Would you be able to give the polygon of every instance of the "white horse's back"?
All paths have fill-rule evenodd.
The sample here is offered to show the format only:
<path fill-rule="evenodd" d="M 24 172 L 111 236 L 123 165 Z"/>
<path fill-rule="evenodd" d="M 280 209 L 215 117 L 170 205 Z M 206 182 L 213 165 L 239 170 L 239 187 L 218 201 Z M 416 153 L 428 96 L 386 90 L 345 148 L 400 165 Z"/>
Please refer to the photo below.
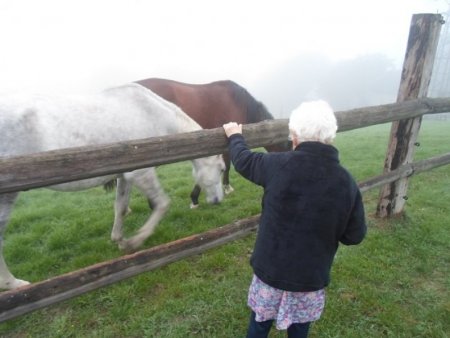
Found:
<path fill-rule="evenodd" d="M 2 144 L 0 148 L 0 156 L 12 156 L 77 146 L 90 145 L 173 134 L 182 131 L 197 130 L 201 127 L 177 107 L 161 98 L 149 90 L 137 84 L 129 84 L 119 87 L 108 89 L 96 95 L 55 97 L 34 96 L 25 98 L 0 99 L 0 133 L 2 137 Z M 183 122 L 180 130 L 180 121 Z"/>

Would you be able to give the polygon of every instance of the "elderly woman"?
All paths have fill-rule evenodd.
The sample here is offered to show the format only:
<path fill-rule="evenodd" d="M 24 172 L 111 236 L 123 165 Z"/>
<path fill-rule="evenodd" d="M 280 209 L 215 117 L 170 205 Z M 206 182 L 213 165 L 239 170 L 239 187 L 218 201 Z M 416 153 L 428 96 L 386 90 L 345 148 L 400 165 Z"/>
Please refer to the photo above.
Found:
<path fill-rule="evenodd" d="M 292 112 L 289 121 L 290 138 L 293 144 L 293 151 L 278 153 L 259 153 L 250 151 L 242 135 L 242 125 L 233 122 L 227 123 L 223 127 L 229 140 L 229 150 L 234 167 L 242 176 L 264 188 L 261 217 L 254 250 L 250 261 L 254 274 L 248 294 L 248 304 L 252 311 L 247 337 L 267 337 L 274 320 L 278 329 L 288 331 L 288 337 L 307 337 L 310 323 L 319 319 L 324 308 L 325 288 L 329 283 L 331 266 L 339 244 L 352 245 L 360 243 L 366 234 L 366 227 L 363 204 L 359 188 L 347 170 L 340 165 L 337 149 L 331 145 L 336 135 L 337 123 L 333 111 L 325 101 L 305 102 Z"/>

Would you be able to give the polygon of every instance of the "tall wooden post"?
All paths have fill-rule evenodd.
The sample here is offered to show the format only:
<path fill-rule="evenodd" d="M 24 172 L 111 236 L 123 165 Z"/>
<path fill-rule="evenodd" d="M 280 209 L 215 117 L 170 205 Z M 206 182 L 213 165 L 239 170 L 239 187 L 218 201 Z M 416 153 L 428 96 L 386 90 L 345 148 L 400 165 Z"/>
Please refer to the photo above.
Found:
<path fill-rule="evenodd" d="M 440 14 L 415 14 L 412 18 L 400 85 L 397 98 L 397 103 L 412 99 L 426 97 L 429 85 L 441 27 L 444 21 Z M 392 123 L 390 139 L 384 166 L 384 173 L 388 172 L 412 161 L 416 142 L 421 123 L 422 117 L 398 121 Z M 404 178 L 386 185 L 381 189 L 377 209 L 377 216 L 386 217 L 402 213 L 407 196 L 408 178 Z"/>

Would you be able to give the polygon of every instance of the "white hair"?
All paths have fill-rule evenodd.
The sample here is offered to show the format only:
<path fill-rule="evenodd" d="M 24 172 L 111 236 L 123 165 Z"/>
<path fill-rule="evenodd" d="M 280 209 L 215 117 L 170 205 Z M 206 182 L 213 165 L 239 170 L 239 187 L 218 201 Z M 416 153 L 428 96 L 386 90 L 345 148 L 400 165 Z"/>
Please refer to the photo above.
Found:
<path fill-rule="evenodd" d="M 289 119 L 289 124 L 290 136 L 296 137 L 299 143 L 307 141 L 314 141 L 328 144 L 332 143 L 336 135 L 337 127 L 337 121 L 333 111 L 329 104 L 322 100 L 303 102 L 299 107 L 293 110 Z"/>

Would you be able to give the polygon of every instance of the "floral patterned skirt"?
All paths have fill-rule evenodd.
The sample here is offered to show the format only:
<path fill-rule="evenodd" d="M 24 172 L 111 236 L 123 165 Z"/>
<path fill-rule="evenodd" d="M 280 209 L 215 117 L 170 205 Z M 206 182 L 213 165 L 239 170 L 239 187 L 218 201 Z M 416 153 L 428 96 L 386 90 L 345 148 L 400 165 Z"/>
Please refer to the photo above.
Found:
<path fill-rule="evenodd" d="M 263 283 L 255 274 L 249 289 L 248 300 L 248 306 L 256 313 L 256 321 L 260 322 L 270 320 L 275 320 L 277 330 L 285 330 L 293 323 L 302 323 L 314 321 L 319 319 L 324 308 L 325 300 L 325 289 L 311 292 L 293 292 L 280 290 Z"/>

